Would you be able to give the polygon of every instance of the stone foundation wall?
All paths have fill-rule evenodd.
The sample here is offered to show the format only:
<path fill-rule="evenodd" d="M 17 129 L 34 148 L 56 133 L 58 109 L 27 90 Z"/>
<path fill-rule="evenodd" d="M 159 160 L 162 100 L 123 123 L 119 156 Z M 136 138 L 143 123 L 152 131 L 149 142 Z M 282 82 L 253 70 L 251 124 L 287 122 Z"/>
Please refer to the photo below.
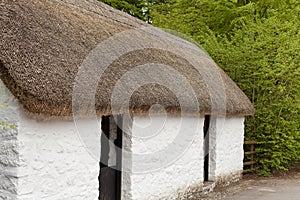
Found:
<path fill-rule="evenodd" d="M 242 177 L 242 171 L 237 171 L 239 172 L 232 173 L 222 176 L 216 178 L 216 182 L 209 182 L 207 186 L 205 188 L 204 185 L 205 184 L 201 183 L 197 184 L 178 191 L 177 195 L 176 200 L 197 200 L 205 198 L 205 197 L 208 193 L 213 191 L 216 187 L 222 187 L 227 186 L 235 182 L 239 181 Z"/>
<path fill-rule="evenodd" d="M 19 147 L 17 138 L 18 136 L 18 125 L 17 123 L 19 118 L 18 113 L 19 108 L 18 103 L 14 97 L 4 85 L 0 79 L 0 131 L 0 199 L 11 200 L 17 199 L 18 187 L 17 170 L 19 166 L 19 153 L 18 149 Z M 12 127 L 5 127 L 1 122 L 3 122 L 14 126 Z"/>
<path fill-rule="evenodd" d="M 198 200 L 201 196 L 202 198 L 203 192 L 203 183 L 200 183 L 195 185 L 187 187 L 186 189 L 179 190 L 177 194 L 176 200 Z"/>
<path fill-rule="evenodd" d="M 11 129 L 7 129 L 5 130 L 0 127 L 0 199 L 10 200 L 14 200 L 17 199 L 18 190 L 18 185 L 17 170 L 19 166 L 18 141 L 17 143 L 17 128 Z"/>
<path fill-rule="evenodd" d="M 241 171 L 234 172 L 227 174 L 225 174 L 216 178 L 216 186 L 226 186 L 232 183 L 239 181 L 242 177 L 243 170 L 239 170 Z"/>

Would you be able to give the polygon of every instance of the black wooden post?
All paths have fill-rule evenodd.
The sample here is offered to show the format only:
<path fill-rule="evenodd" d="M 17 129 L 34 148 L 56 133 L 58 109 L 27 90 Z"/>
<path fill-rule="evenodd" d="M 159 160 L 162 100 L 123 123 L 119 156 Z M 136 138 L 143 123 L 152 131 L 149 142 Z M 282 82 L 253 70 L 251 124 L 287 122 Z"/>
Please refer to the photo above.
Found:
<path fill-rule="evenodd" d="M 209 179 L 209 132 L 210 116 L 208 115 L 206 115 L 204 121 L 204 125 L 203 129 L 204 135 L 204 156 L 205 154 L 204 161 L 204 181 L 208 181 Z"/>
<path fill-rule="evenodd" d="M 117 118 L 117 126 L 115 130 L 115 124 L 110 120 L 114 120 L 112 116 L 106 116 L 102 117 L 101 126 L 102 131 L 101 134 L 101 151 L 100 164 L 99 185 L 99 200 L 121 200 L 121 182 L 122 156 L 122 117 L 120 114 Z M 114 151 L 113 150 L 109 143 L 113 142 L 116 154 L 115 157 L 109 157 L 110 151 Z M 116 162 L 116 166 L 108 166 L 109 161 L 113 160 L 117 161 Z M 116 134 L 109 131 L 116 130 Z M 116 139 L 113 141 L 111 139 L 115 137 Z"/>
<path fill-rule="evenodd" d="M 116 196 L 117 200 L 121 200 L 121 190 L 122 184 L 121 186 L 122 176 L 122 147 L 123 133 L 122 129 L 123 125 L 123 117 L 120 115 L 118 115 L 117 118 L 117 126 L 118 124 L 117 131 L 117 138 L 115 143 L 116 147 L 116 170 L 117 168 L 116 175 Z"/>
<path fill-rule="evenodd" d="M 102 128 L 101 135 L 101 150 L 100 165 L 100 169 L 104 167 L 107 167 L 107 165 L 109 157 L 109 149 L 110 151 L 108 140 L 110 137 L 110 125 L 109 116 L 103 116 L 101 122 L 101 130 Z"/>
<path fill-rule="evenodd" d="M 109 154 L 110 149 L 109 145 L 110 131 L 110 121 L 109 116 L 103 116 L 101 122 L 101 147 L 100 164 L 99 183 L 99 200 L 115 200 L 114 191 L 115 180 L 112 181 L 111 178 L 114 174 L 108 166 Z"/>

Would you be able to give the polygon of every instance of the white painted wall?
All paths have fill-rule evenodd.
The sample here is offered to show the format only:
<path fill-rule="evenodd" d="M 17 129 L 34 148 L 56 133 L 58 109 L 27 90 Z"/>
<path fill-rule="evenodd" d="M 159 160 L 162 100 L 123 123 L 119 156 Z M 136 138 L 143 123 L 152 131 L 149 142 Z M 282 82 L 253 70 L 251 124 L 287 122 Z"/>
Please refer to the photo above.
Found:
<path fill-rule="evenodd" d="M 216 153 L 216 169 L 215 173 L 216 177 L 223 177 L 235 175 L 240 174 L 243 169 L 243 163 L 244 153 L 243 149 L 244 135 L 244 117 L 228 117 L 225 119 L 220 119 L 217 125 L 216 148 L 215 155 Z"/>
<path fill-rule="evenodd" d="M 98 190 L 99 160 L 91 156 L 77 134 L 75 126 L 73 121 L 31 119 L 20 107 L 17 101 L 0 80 L 0 104 L 4 102 L 9 105 L 0 111 L 0 117 L 6 116 L 8 123 L 16 123 L 16 129 L 0 130 L 0 199 L 18 200 L 62 200 L 69 199 L 80 200 L 84 199 L 93 200 L 98 199 Z M 133 123 L 131 135 L 124 135 L 124 147 L 128 154 L 125 158 L 123 177 L 123 199 L 141 200 L 146 199 L 173 199 L 177 197 L 178 193 L 182 193 L 191 186 L 201 186 L 203 181 L 203 117 L 190 117 L 181 119 L 174 117 L 168 117 L 166 121 L 163 116 L 152 116 L 151 121 L 148 117 L 135 116 Z M 222 177 L 241 172 L 243 165 L 243 149 L 244 117 L 220 119 L 218 123 L 210 127 L 210 140 L 211 168 L 210 177 L 214 180 Z M 172 154 L 161 154 L 157 157 L 150 157 L 155 152 L 169 148 L 175 142 L 179 149 L 171 151 L 180 157 L 166 166 L 161 166 Z M 89 120 L 81 122 L 81 131 L 86 131 L 87 136 L 95 129 Z M 85 138 L 88 140 L 95 141 L 95 138 Z M 179 136 L 180 140 L 176 142 L 175 137 Z M 187 141 L 192 138 L 192 142 Z"/>
<path fill-rule="evenodd" d="M 182 124 L 180 118 L 168 117 L 166 121 L 163 117 L 152 117 L 152 121 L 145 117 L 135 116 L 133 122 L 131 143 L 132 157 L 132 168 L 130 180 L 126 179 L 130 183 L 123 182 L 123 191 L 130 191 L 130 194 L 123 195 L 123 199 L 128 199 L 129 195 L 133 200 L 154 199 L 173 199 L 177 197 L 178 193 L 186 190 L 190 186 L 202 185 L 203 179 L 203 151 L 202 147 L 203 141 L 203 118 L 195 118 L 191 117 L 183 119 Z M 173 155 L 175 152 L 179 157 L 167 166 L 156 167 L 165 160 L 172 155 L 166 154 L 162 154 L 158 157 L 151 157 L 152 153 L 160 150 L 167 149 L 169 144 L 173 143 L 177 135 L 181 140 L 176 142 L 178 151 L 173 151 Z M 143 154 L 145 159 L 143 162 L 138 156 Z M 144 174 L 141 171 L 141 166 L 145 168 Z M 152 167 L 154 171 L 150 171 Z M 135 173 L 139 171 L 142 173 Z M 197 128 L 194 127 L 198 124 Z"/>
<path fill-rule="evenodd" d="M 3 121 L 7 123 L 17 125 L 12 129 L 4 129 L 0 124 L 0 199 L 13 200 L 17 199 L 17 180 L 18 158 L 18 145 L 17 138 L 18 132 L 17 123 L 19 118 L 18 116 L 19 108 L 19 104 L 13 96 L 9 91 L 4 85 L 0 79 L 0 105 L 6 104 L 7 106 L 0 109 L 0 121 Z"/>
<path fill-rule="evenodd" d="M 136 116 L 134 118 L 131 137 L 125 137 L 125 144 L 131 149 L 132 153 L 131 163 L 132 171 L 123 177 L 123 199 L 173 199 L 177 197 L 178 193 L 188 189 L 189 186 L 200 186 L 203 182 L 203 158 L 204 154 L 203 147 L 203 126 L 204 118 L 186 118 L 184 127 L 181 131 L 183 141 L 188 138 L 183 136 L 194 132 L 196 136 L 193 141 L 193 143 L 187 151 L 177 160 L 170 165 L 157 170 L 144 173 L 137 173 L 139 165 L 144 167 L 162 161 L 158 158 L 146 159 L 148 162 L 141 164 L 141 160 L 137 158 L 137 154 L 145 154 L 145 157 L 157 150 L 167 148 L 167 144 L 172 143 L 177 135 L 181 125 L 180 118 L 169 118 L 165 122 L 163 117 L 152 117 L 152 121 L 149 118 Z M 243 168 L 244 117 L 226 118 L 220 118 L 211 117 L 209 141 L 210 145 L 210 172 L 209 176 L 210 180 L 221 180 L 228 181 L 240 174 Z M 199 127 L 195 130 L 194 124 L 200 123 Z M 154 133 L 157 133 L 150 137 L 146 138 Z M 163 158 L 169 156 L 164 154 Z"/>
<path fill-rule="evenodd" d="M 94 200 L 98 199 L 98 190 L 99 160 L 95 160 L 88 152 L 78 136 L 73 121 L 57 120 L 41 120 L 30 119 L 28 115 L 22 111 L 17 111 L 17 106 L 13 97 L 4 87 L 1 82 L 1 102 L 4 99 L 9 99 L 7 108 L 2 115 L 8 116 L 13 120 L 18 114 L 18 130 L 13 132 L 14 137 L 5 137 L 6 132 L 1 131 L 0 154 L 0 199 L 37 200 L 64 200 L 68 199 L 77 200 Z M 82 125 L 86 127 L 86 134 L 89 135 L 91 130 L 89 121 L 85 121 Z M 13 115 L 7 115 L 7 111 L 15 111 Z"/>
<path fill-rule="evenodd" d="M 21 165 L 18 170 L 18 191 L 19 199 L 26 200 L 40 199 L 47 200 L 72 199 L 81 200 L 83 199 L 94 200 L 98 199 L 98 190 L 99 160 L 95 160 L 88 152 L 80 140 L 76 132 L 73 121 L 38 121 L 29 119 L 22 113 L 19 128 L 19 134 L 18 139 L 20 143 L 19 156 Z M 90 131 L 88 124 L 86 124 L 87 127 L 86 132 Z"/>

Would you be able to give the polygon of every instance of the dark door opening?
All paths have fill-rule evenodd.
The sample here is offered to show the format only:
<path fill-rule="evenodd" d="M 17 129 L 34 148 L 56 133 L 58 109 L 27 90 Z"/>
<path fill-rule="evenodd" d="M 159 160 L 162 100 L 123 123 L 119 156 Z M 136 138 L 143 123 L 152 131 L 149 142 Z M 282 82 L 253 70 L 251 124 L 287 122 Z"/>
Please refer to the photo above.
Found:
<path fill-rule="evenodd" d="M 208 115 L 206 115 L 204 121 L 203 131 L 204 133 L 204 164 L 204 181 L 209 181 L 209 132 L 210 116 Z"/>
<path fill-rule="evenodd" d="M 121 200 L 121 170 L 116 170 L 122 168 L 122 151 L 119 150 L 122 149 L 122 140 L 123 136 L 122 129 L 122 116 L 118 114 L 117 119 L 117 124 L 112 116 L 103 116 L 101 123 L 101 147 L 100 164 L 99 185 L 99 200 Z M 110 145 L 110 141 L 113 145 Z"/>

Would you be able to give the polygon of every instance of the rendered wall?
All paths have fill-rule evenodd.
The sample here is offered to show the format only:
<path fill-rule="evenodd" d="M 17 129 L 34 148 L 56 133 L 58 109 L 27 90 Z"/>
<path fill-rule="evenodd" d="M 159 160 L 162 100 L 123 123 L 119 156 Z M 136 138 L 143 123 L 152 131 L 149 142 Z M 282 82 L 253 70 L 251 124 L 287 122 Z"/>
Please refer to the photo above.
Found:
<path fill-rule="evenodd" d="M 77 200 L 94 200 L 98 199 L 98 190 L 99 160 L 95 160 L 88 152 L 76 133 L 76 129 L 73 121 L 59 120 L 41 120 L 31 119 L 22 109 L 18 110 L 14 99 L 4 87 L 1 82 L 1 101 L 6 97 L 8 105 L 7 109 L 2 111 L 2 115 L 8 116 L 13 120 L 18 118 L 18 129 L 7 132 L 1 131 L 0 151 L 0 199 L 37 200 L 64 200 L 68 199 Z M 91 129 L 88 121 L 85 122 L 86 130 L 87 135 Z M 7 114 L 12 111 L 13 115 Z"/>
<path fill-rule="evenodd" d="M 73 121 L 47 120 L 41 120 L 32 119 L 24 112 L 15 99 L 0 80 L 0 104 L 5 102 L 8 106 L 0 110 L 0 117 L 5 116 L 8 123 L 17 124 L 14 129 L 0 130 L 0 199 L 16 200 L 15 199 L 25 200 L 29 199 L 48 200 L 72 199 L 79 200 L 86 199 L 96 200 L 98 196 L 98 190 L 99 160 L 95 160 L 88 152 L 78 136 Z M 146 173 L 138 174 L 133 171 L 123 171 L 122 193 L 123 199 L 172 199 L 184 196 L 187 191 L 191 194 L 202 189 L 203 177 L 203 118 L 191 118 L 185 118 L 184 127 L 180 134 L 187 135 L 194 132 L 193 142 L 186 152 L 168 166 Z M 243 167 L 243 149 L 244 117 L 220 119 L 221 123 L 212 124 L 210 131 L 210 176 L 213 180 L 225 183 L 240 175 Z M 145 153 L 166 148 L 166 144 L 172 143 L 181 125 L 179 118 L 168 118 L 163 127 L 158 129 L 158 134 L 145 141 L 139 139 L 141 135 L 147 135 L 162 125 L 163 117 L 154 116 L 151 128 L 147 127 L 149 119 L 145 117 L 134 116 L 132 135 L 125 135 L 123 143 L 126 150 L 133 153 L 129 160 L 123 163 L 133 170 L 139 163 L 135 154 Z M 88 120 L 82 126 L 87 133 L 91 130 Z M 198 129 L 191 128 L 197 123 L 201 123 Z M 158 160 L 151 160 L 148 162 L 158 162 Z"/>
<path fill-rule="evenodd" d="M 183 131 L 183 135 L 194 131 L 192 124 L 200 122 L 200 126 L 197 132 L 193 143 L 184 155 L 169 166 L 164 167 L 157 171 L 141 174 L 137 174 L 133 171 L 123 174 L 123 199 L 173 199 L 177 198 L 182 199 L 186 193 L 193 194 L 193 190 L 197 193 L 201 192 L 203 180 L 203 166 L 204 160 L 203 141 L 203 126 L 204 118 L 187 118 L 186 125 Z M 209 140 L 210 152 L 209 180 L 222 184 L 227 184 L 240 178 L 243 167 L 244 117 L 224 118 L 217 118 L 211 117 Z M 139 140 L 140 136 L 147 134 L 151 130 L 157 130 L 155 126 L 159 127 L 164 118 L 158 117 L 152 117 L 152 127 L 146 127 L 150 123 L 148 118 L 135 116 L 133 122 L 132 137 L 125 137 L 125 146 L 132 151 L 131 165 L 133 170 L 135 165 L 141 165 L 135 158 L 135 153 L 146 153 L 153 150 L 163 148 L 174 139 L 180 126 L 180 118 L 172 118 L 164 124 L 164 127 L 160 129 L 159 134 L 149 140 Z M 137 128 L 139 125 L 148 129 Z M 152 162 L 159 162 L 159 160 L 152 160 Z"/>
<path fill-rule="evenodd" d="M 224 120 L 219 120 L 222 122 L 217 124 L 217 129 L 218 127 L 216 138 L 216 152 L 215 150 L 216 158 L 216 172 L 215 170 L 216 181 L 223 184 L 227 184 L 231 182 L 240 178 L 242 173 L 243 167 L 244 149 L 243 151 L 244 133 L 244 117 L 231 117 Z"/>
<path fill-rule="evenodd" d="M 153 117 L 151 122 L 148 118 L 135 116 L 133 121 L 131 145 L 131 149 L 134 154 L 132 156 L 132 167 L 133 171 L 130 177 L 126 179 L 128 181 L 123 182 L 123 191 L 130 191 L 130 194 L 127 193 L 123 199 L 131 198 L 135 200 L 152 199 L 174 199 L 180 195 L 181 199 L 186 191 L 190 190 L 190 193 L 197 192 L 196 190 L 202 189 L 203 179 L 203 128 L 203 118 L 185 118 L 184 125 L 180 124 L 180 118 L 168 118 L 168 120 L 161 125 L 164 120 L 162 117 Z M 137 168 L 141 164 L 135 154 L 146 154 L 161 149 L 168 148 L 167 145 L 173 142 L 178 133 L 177 131 L 180 130 L 180 126 L 183 126 L 180 135 L 183 141 L 188 138 L 182 135 L 194 135 L 192 143 L 180 157 L 168 166 L 163 166 L 159 169 L 139 174 L 134 173 L 134 169 Z M 150 165 L 154 162 L 160 162 L 160 158 L 147 160 L 150 163 L 141 163 L 144 165 Z M 151 130 L 157 134 L 144 140 L 139 139 L 143 136 L 151 136 Z M 200 127 L 197 129 L 192 128 L 199 122 Z M 181 141 L 183 145 L 190 142 Z M 149 128 L 148 126 L 149 122 L 153 124 Z M 167 159 L 168 155 L 162 155 Z"/>
<path fill-rule="evenodd" d="M 18 116 L 19 108 L 18 103 L 12 95 L 4 85 L 0 79 L 0 106 L 6 104 L 6 106 L 0 109 L 0 122 L 4 122 L 9 124 L 13 124 L 16 126 L 13 128 L 6 128 L 0 125 L 0 199 L 14 200 L 17 199 L 17 170 L 19 165 L 18 158 L 19 158 L 18 153 L 18 144 L 17 139 L 18 131 L 17 127 L 18 123 Z"/>
<path fill-rule="evenodd" d="M 23 114 L 20 121 L 18 139 L 20 143 L 19 155 L 20 159 L 20 167 L 18 171 L 18 191 L 19 199 L 38 199 L 45 200 L 64 199 L 81 200 L 83 199 L 94 200 L 98 199 L 98 190 L 99 160 L 95 160 L 88 152 L 81 142 L 76 132 L 73 121 L 38 121 L 26 118 Z M 86 127 L 88 132 L 90 130 L 87 122 Z"/>

